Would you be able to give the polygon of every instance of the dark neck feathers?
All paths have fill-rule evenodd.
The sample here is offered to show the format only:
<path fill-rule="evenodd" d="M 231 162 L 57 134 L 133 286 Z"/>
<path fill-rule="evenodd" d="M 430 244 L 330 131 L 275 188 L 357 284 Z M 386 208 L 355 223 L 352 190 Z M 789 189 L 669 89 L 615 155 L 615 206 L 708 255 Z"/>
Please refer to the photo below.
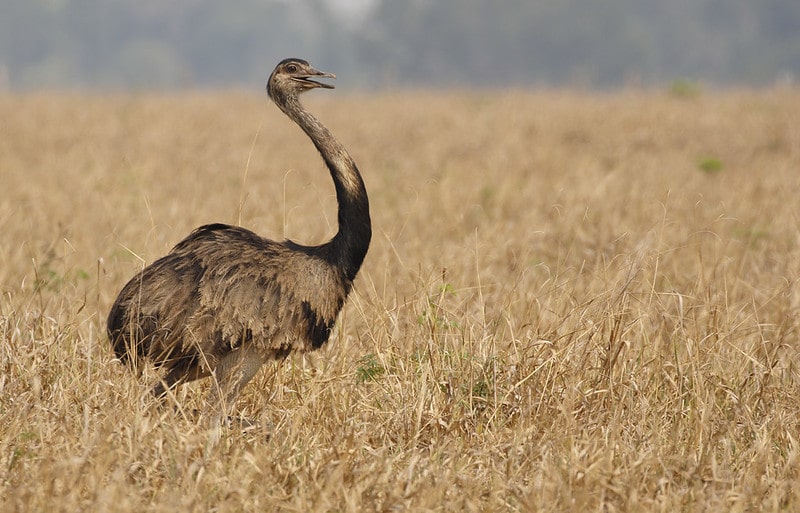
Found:
<path fill-rule="evenodd" d="M 344 147 L 318 119 L 304 109 L 297 96 L 273 94 L 273 99 L 278 107 L 304 131 L 312 141 L 328 167 L 335 186 L 338 205 L 338 231 L 333 239 L 319 248 L 335 265 L 340 266 L 349 280 L 354 279 L 366 255 L 371 238 L 371 224 L 368 198 L 363 180 L 355 162 Z"/>

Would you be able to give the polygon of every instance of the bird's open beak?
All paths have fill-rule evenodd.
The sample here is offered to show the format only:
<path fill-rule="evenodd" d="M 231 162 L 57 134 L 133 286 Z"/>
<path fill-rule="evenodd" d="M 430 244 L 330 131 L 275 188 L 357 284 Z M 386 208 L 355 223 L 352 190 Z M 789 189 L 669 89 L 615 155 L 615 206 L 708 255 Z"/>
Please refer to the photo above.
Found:
<path fill-rule="evenodd" d="M 307 75 L 292 77 L 293 79 L 313 88 L 319 87 L 320 88 L 334 89 L 333 85 L 312 80 L 312 78 L 327 78 L 334 79 L 337 77 L 333 74 L 320 71 L 312 68 Z"/>

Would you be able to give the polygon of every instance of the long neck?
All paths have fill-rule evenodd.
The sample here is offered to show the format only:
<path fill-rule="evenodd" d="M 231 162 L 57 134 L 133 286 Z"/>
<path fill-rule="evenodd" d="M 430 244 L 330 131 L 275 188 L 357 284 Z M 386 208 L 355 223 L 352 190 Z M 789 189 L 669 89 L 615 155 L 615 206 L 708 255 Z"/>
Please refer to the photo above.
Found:
<path fill-rule="evenodd" d="M 337 141 L 328 129 L 310 113 L 304 109 L 295 95 L 276 101 L 276 105 L 306 133 L 320 153 L 329 170 L 335 186 L 338 204 L 338 231 L 331 241 L 322 247 L 335 264 L 341 267 L 349 280 L 354 279 L 366 255 L 371 238 L 371 224 L 368 198 L 364 183 L 355 163 L 343 145 Z"/>

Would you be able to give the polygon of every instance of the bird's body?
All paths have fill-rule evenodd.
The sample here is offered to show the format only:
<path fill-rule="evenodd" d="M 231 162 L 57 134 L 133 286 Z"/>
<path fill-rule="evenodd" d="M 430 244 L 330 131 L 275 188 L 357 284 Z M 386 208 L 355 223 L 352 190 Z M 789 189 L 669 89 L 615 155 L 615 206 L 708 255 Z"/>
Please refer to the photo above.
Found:
<path fill-rule="evenodd" d="M 211 375 L 216 381 L 208 406 L 218 417 L 228 409 L 242 388 L 266 361 L 319 348 L 326 342 L 366 254 L 371 236 L 368 199 L 360 173 L 346 150 L 319 121 L 302 108 L 297 97 L 300 93 L 315 87 L 332 87 L 309 80 L 314 76 L 333 77 L 317 71 L 301 59 L 287 59 L 278 64 L 268 83 L 268 93 L 278 107 L 299 125 L 314 143 L 329 169 L 336 188 L 339 211 L 339 232 L 328 242 L 318 246 L 303 246 L 290 241 L 274 242 L 243 228 L 220 224 L 201 226 L 176 245 L 169 253 L 145 268 L 125 285 L 110 311 L 107 327 L 110 341 L 118 358 L 135 366 L 145 359 L 166 370 L 164 376 L 153 392 L 158 396 L 179 383 Z"/>

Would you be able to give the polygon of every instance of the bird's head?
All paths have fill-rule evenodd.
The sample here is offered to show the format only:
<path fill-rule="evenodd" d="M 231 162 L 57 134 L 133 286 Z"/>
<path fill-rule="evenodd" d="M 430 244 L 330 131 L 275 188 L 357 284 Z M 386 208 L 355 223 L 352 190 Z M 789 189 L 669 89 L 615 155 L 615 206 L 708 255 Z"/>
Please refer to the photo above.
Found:
<path fill-rule="evenodd" d="M 318 82 L 312 78 L 336 78 L 334 74 L 322 72 L 314 68 L 306 60 L 295 58 L 289 58 L 281 61 L 272 72 L 267 83 L 267 93 L 274 101 L 281 97 L 297 96 L 306 91 L 316 88 L 334 89 L 334 85 Z"/>

